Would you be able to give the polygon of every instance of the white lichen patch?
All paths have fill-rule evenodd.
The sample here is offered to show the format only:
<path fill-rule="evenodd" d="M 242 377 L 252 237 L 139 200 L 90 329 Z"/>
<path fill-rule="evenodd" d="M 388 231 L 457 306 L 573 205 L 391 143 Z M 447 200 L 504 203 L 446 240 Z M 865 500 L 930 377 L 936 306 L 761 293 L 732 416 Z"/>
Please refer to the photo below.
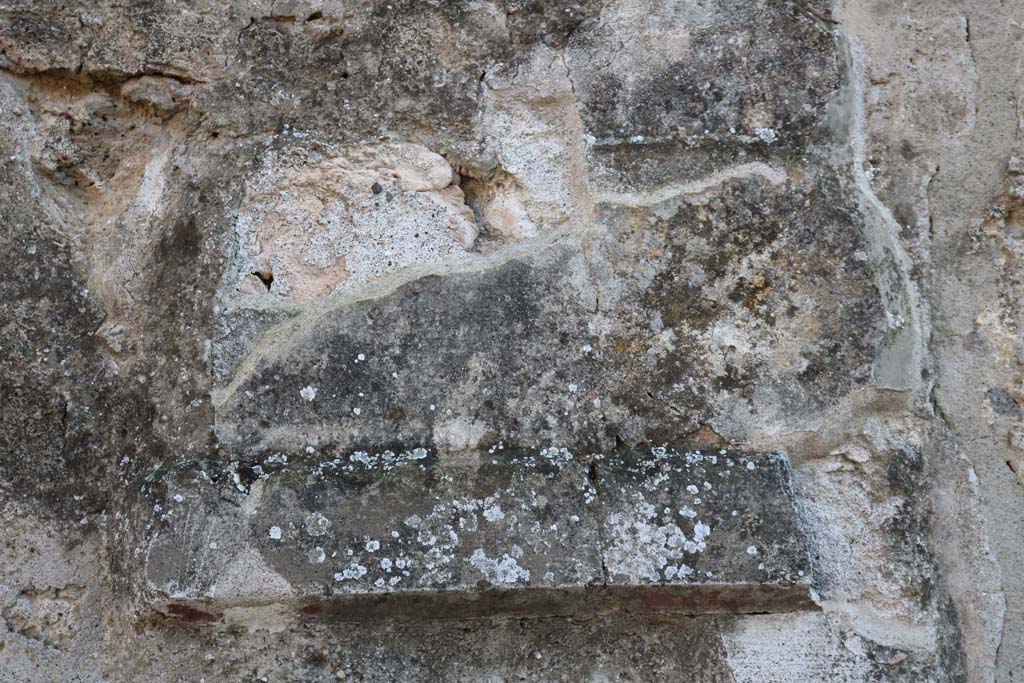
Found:
<path fill-rule="evenodd" d="M 689 540 L 679 526 L 672 523 L 660 525 L 646 521 L 639 516 L 628 515 L 616 512 L 609 516 L 608 527 L 611 531 L 610 545 L 605 555 L 605 561 L 608 571 L 614 576 L 624 579 L 628 582 L 659 582 L 662 578 L 662 572 L 672 559 L 680 558 Z"/>
<path fill-rule="evenodd" d="M 310 564 L 322 564 L 326 559 L 326 554 L 323 548 L 319 546 L 316 546 L 308 552 L 307 558 Z"/>
<path fill-rule="evenodd" d="M 529 583 L 530 577 L 529 570 L 522 568 L 514 555 L 521 556 L 522 552 L 521 548 L 513 547 L 512 554 L 505 553 L 498 559 L 488 558 L 483 548 L 478 548 L 473 552 L 468 561 L 470 565 L 477 569 L 484 577 L 489 582 L 496 585 L 510 585 L 520 582 Z"/>
<path fill-rule="evenodd" d="M 497 522 L 503 519 L 506 516 L 499 505 L 494 505 L 484 510 L 483 513 L 484 517 L 490 522 Z"/>
<path fill-rule="evenodd" d="M 334 580 L 337 582 L 359 579 L 366 575 L 368 571 L 366 567 L 358 563 L 352 563 L 342 571 L 334 574 Z"/>
<path fill-rule="evenodd" d="M 330 521 L 319 511 L 308 514 L 305 519 L 304 526 L 305 531 L 310 535 L 316 537 L 322 536 L 326 534 L 330 525 Z"/>
<path fill-rule="evenodd" d="M 541 451 L 539 455 L 546 460 L 557 465 L 565 465 L 572 461 L 574 458 L 573 454 L 565 448 L 550 447 Z"/>
<path fill-rule="evenodd" d="M 682 579 L 692 574 L 693 572 L 692 568 L 684 564 L 677 565 L 669 565 L 665 567 L 664 573 L 667 580 L 677 579 Z"/>
<path fill-rule="evenodd" d="M 329 465 L 337 466 L 349 472 L 362 468 L 370 470 L 377 469 L 388 471 L 417 461 L 421 461 L 428 457 L 428 451 L 423 448 L 414 448 L 408 451 L 397 453 L 389 450 L 378 453 L 370 453 L 363 451 L 357 451 L 350 454 L 348 458 L 350 464 L 342 465 L 340 460 L 330 463 L 324 463 L 324 466 Z"/>
<path fill-rule="evenodd" d="M 690 538 L 674 520 L 672 508 L 662 510 L 663 518 L 660 522 L 656 507 L 636 491 L 633 504 L 629 508 L 612 512 L 606 520 L 607 547 L 604 558 L 609 573 L 618 580 L 633 583 L 668 581 L 680 581 L 692 572 L 682 561 L 684 556 L 704 552 L 712 527 L 699 520 L 695 521 Z M 681 508 L 678 512 L 683 517 L 692 519 L 697 516 L 690 508 Z M 655 452 L 655 460 L 665 459 L 664 453 Z"/>

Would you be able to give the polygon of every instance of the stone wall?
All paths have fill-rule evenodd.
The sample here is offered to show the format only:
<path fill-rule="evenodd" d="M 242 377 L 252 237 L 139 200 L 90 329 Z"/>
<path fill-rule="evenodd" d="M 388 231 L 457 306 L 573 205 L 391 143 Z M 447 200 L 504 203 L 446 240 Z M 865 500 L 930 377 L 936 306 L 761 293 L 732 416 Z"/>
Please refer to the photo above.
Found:
<path fill-rule="evenodd" d="M 1024 4 L 1002 0 L 878 3 L 849 0 L 226 0 L 13 1 L 0 5 L 0 307 L 0 679 L 15 681 L 814 681 L 1024 681 L 1024 345 L 1021 341 L 1024 231 Z"/>

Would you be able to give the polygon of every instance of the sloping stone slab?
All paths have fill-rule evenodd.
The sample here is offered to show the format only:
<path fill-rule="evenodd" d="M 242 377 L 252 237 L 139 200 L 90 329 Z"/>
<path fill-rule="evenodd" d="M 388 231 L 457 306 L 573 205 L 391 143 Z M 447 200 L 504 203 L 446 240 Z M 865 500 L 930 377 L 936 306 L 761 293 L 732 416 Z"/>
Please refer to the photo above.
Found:
<path fill-rule="evenodd" d="M 158 517 L 147 530 L 141 597 L 146 608 L 196 621 L 218 621 L 257 607 L 275 606 L 303 617 L 347 620 L 500 615 L 544 616 L 602 612 L 615 608 L 682 613 L 782 611 L 810 607 L 807 556 L 790 489 L 786 459 L 776 455 L 686 453 L 660 449 L 578 457 L 564 449 L 551 448 L 533 453 L 513 453 L 499 449 L 470 458 L 439 458 L 420 448 L 402 453 L 354 453 L 328 460 L 297 463 L 276 455 L 257 465 L 184 469 L 166 478 L 165 502 L 153 506 Z"/>

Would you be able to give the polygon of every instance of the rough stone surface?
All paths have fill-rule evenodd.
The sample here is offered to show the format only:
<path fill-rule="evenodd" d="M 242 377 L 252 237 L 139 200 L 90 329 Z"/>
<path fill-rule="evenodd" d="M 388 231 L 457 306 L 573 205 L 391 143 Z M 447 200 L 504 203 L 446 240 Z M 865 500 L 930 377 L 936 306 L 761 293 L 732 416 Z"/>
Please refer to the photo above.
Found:
<path fill-rule="evenodd" d="M 0 5 L 0 418 L 0 679 L 16 681 L 659 680 L 728 681 L 1020 681 L 1024 675 L 1024 377 L 1020 264 L 1024 249 L 1024 4 L 1004 0 L 880 3 L 861 0 L 236 0 L 10 1 Z"/>
<path fill-rule="evenodd" d="M 144 603 L 159 612 L 199 622 L 230 622 L 254 609 L 279 609 L 300 618 L 356 620 L 396 617 L 523 616 L 578 615 L 616 610 L 680 613 L 759 612 L 810 608 L 808 554 L 794 505 L 787 462 L 779 456 L 688 452 L 656 447 L 651 453 L 625 452 L 579 458 L 564 448 L 512 455 L 504 450 L 457 462 L 443 462 L 423 448 L 404 453 L 358 453 L 313 464 L 281 463 L 277 458 L 251 467 L 258 477 L 248 485 L 202 468 L 167 477 L 170 504 L 156 506 L 139 545 L 145 557 Z"/>

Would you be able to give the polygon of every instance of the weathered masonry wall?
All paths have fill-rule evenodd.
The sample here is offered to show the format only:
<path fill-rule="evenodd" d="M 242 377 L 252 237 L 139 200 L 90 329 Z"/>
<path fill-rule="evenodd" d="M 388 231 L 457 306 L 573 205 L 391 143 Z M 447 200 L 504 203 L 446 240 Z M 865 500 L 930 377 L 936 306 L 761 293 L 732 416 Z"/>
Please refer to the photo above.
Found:
<path fill-rule="evenodd" d="M 0 443 L 0 681 L 637 681 L 1024 681 L 1024 394 L 1020 260 L 1024 243 L 1024 5 L 1006 0 L 876 3 L 853 0 L 267 0 L 12 1 L 0 5 Z"/>

